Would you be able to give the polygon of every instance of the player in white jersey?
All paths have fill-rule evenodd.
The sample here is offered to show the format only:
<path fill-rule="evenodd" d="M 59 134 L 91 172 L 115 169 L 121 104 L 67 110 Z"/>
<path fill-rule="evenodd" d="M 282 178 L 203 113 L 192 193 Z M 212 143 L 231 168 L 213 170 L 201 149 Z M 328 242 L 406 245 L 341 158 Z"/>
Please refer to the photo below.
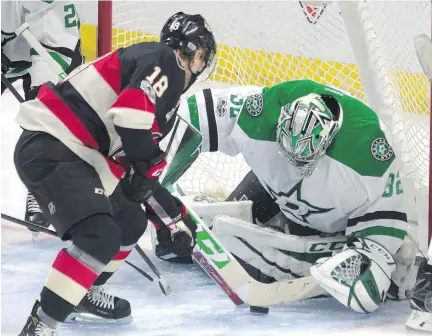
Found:
<path fill-rule="evenodd" d="M 2 13 L 1 27 L 2 35 L 2 53 L 1 58 L 2 72 L 11 83 L 22 78 L 25 101 L 35 98 L 41 85 L 49 81 L 56 83 L 57 77 L 48 64 L 29 45 L 23 36 L 16 36 L 15 30 L 25 23 L 29 23 L 29 30 L 49 53 L 61 66 L 64 71 L 68 73 L 84 62 L 81 53 L 80 30 L 80 23 L 76 7 L 72 1 L 27 1 L 15 0 L 13 1 L 2 1 L 1 5 Z M 32 194 L 27 193 L 25 220 L 48 227 L 49 223 L 43 215 L 39 205 Z M 2 82 L 2 95 L 6 88 Z"/>
<path fill-rule="evenodd" d="M 202 134 L 201 151 L 219 151 L 232 156 L 241 153 L 252 170 L 227 200 L 249 199 L 253 201 L 252 216 L 255 223 L 268 223 L 256 225 L 247 221 L 224 216 L 214 218 L 213 229 L 224 245 L 240 260 L 252 277 L 263 282 L 271 282 L 284 278 L 312 275 L 320 285 L 344 305 L 358 312 L 373 312 L 388 297 L 403 300 L 407 289 L 413 287 L 415 274 L 407 272 L 414 264 L 416 246 L 407 235 L 407 216 L 402 206 L 403 190 L 399 175 L 399 165 L 393 150 L 380 127 L 380 122 L 375 112 L 359 100 L 337 89 L 308 80 L 297 80 L 283 83 L 270 88 L 248 87 L 220 90 L 206 89 L 195 94 L 180 105 L 178 114 Z M 176 158 L 191 156 L 183 150 L 188 146 L 181 146 Z M 160 252 L 159 257 L 166 259 Z"/>

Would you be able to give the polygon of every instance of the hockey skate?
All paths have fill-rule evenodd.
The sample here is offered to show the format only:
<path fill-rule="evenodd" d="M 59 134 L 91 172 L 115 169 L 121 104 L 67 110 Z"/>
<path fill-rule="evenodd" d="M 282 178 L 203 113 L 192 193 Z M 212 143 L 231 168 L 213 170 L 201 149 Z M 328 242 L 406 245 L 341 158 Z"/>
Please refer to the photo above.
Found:
<path fill-rule="evenodd" d="M 18 336 L 56 336 L 56 330 L 51 328 L 41 321 L 40 317 L 38 315 L 38 310 L 40 306 L 40 302 L 36 301 L 34 305 L 26 323 L 22 331 Z"/>
<path fill-rule="evenodd" d="M 103 288 L 99 286 L 93 286 L 87 293 L 75 309 L 75 311 L 68 316 L 65 322 L 107 322 L 119 324 L 124 324 L 131 323 L 133 319 L 131 313 L 131 308 L 128 301 L 109 294 L 104 292 Z"/>
<path fill-rule="evenodd" d="M 432 332 L 432 265 L 426 265 L 424 270 L 419 272 L 417 283 L 411 302 L 412 313 L 406 324 L 410 328 L 423 331 Z"/>

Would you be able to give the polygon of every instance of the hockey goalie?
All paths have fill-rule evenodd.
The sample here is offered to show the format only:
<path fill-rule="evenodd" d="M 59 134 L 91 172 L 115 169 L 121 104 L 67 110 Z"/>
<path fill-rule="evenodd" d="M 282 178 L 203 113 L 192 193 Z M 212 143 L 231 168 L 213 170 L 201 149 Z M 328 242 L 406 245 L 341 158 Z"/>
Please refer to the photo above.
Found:
<path fill-rule="evenodd" d="M 176 179 L 196 156 L 191 142 L 199 135 L 200 141 L 198 152 L 212 152 L 219 151 L 232 156 L 241 153 L 251 170 L 225 202 L 197 205 L 194 209 L 204 218 L 220 206 L 219 216 L 207 222 L 215 234 L 238 260 L 253 278 L 266 283 L 311 275 L 332 296 L 352 310 L 363 313 L 373 312 L 387 299 L 405 299 L 414 285 L 416 273 L 414 262 L 417 245 L 407 233 L 407 215 L 403 208 L 403 188 L 400 177 L 398 160 L 381 127 L 376 113 L 361 101 L 337 89 L 308 80 L 294 80 L 268 88 L 249 86 L 218 90 L 210 89 L 199 91 L 180 104 L 178 114 L 189 126 L 185 132 L 173 135 L 180 143 L 165 178 Z M 172 261 L 170 255 L 163 254 L 164 232 L 156 232 L 155 239 L 156 254 L 163 259 Z M 227 215 L 226 206 L 241 209 L 244 200 L 252 204 L 249 212 L 239 211 L 231 216 Z"/>

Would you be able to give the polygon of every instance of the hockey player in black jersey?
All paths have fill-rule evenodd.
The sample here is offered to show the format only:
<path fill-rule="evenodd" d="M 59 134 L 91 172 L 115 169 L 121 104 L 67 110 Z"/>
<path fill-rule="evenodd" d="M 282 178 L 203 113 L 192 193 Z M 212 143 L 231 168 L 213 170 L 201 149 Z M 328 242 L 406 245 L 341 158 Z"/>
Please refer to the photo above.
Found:
<path fill-rule="evenodd" d="M 174 254 L 190 254 L 195 243 L 196 226 L 183 210 L 183 204 L 159 186 L 158 178 L 166 163 L 164 156 L 158 145 L 160 139 L 171 130 L 180 96 L 197 78 L 209 76 L 215 64 L 216 43 L 210 28 L 202 16 L 180 13 L 171 16 L 163 27 L 159 43 L 145 42 L 117 50 L 77 69 L 58 85 L 47 84 L 41 87 L 36 99 L 21 104 L 16 120 L 24 130 L 16 146 L 14 159 L 19 176 L 36 198 L 58 234 L 65 240 L 71 240 L 72 246 L 60 251 L 54 262 L 49 276 L 23 330 L 20 335 L 55 335 L 58 323 L 71 319 L 78 320 L 89 316 L 103 321 L 112 320 L 125 323 L 131 321 L 131 308 L 128 301 L 103 292 L 101 287 L 127 257 L 145 230 L 148 216 L 139 206 L 152 194 L 171 217 L 176 219 L 180 232 L 173 237 L 171 247 Z M 122 163 L 109 159 L 120 145 L 126 155 Z"/>

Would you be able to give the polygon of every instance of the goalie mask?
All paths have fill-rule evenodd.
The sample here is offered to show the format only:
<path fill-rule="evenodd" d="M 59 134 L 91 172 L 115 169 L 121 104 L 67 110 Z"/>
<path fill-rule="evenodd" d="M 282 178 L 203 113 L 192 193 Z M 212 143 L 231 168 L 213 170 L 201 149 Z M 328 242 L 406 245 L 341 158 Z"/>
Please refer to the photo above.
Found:
<path fill-rule="evenodd" d="M 309 176 L 313 171 L 317 163 L 319 158 L 323 156 L 340 128 L 342 121 L 342 110 L 340 105 L 334 97 L 329 95 L 321 95 L 312 93 L 299 98 L 290 104 L 283 106 L 281 112 L 278 122 L 277 131 L 277 141 L 280 153 L 293 165 L 298 168 L 303 176 Z"/>
<path fill-rule="evenodd" d="M 202 70 L 196 73 L 192 73 L 192 78 L 188 86 L 185 91 L 196 81 L 205 81 L 212 73 L 217 63 L 216 54 L 217 45 L 211 29 L 206 20 L 200 14 L 192 15 L 186 14 L 182 12 L 178 12 L 169 18 L 163 27 L 160 37 L 160 41 L 181 52 L 181 54 L 189 60 L 188 66 L 190 71 L 190 64 L 198 48 L 202 48 L 205 54 L 203 60 L 205 64 Z"/>

